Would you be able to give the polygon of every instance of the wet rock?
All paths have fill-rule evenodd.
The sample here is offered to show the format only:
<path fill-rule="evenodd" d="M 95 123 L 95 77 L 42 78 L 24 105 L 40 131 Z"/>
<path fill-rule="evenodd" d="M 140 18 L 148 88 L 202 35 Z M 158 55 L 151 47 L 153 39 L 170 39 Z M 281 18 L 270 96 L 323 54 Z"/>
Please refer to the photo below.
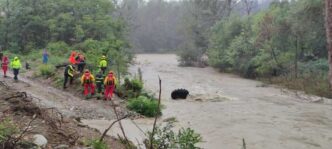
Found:
<path fill-rule="evenodd" d="M 57 146 L 53 149 L 69 149 L 69 145 L 63 144 Z"/>
<path fill-rule="evenodd" d="M 48 141 L 47 140 L 43 135 L 37 134 L 33 136 L 34 140 L 33 143 L 40 147 L 46 147 Z"/>

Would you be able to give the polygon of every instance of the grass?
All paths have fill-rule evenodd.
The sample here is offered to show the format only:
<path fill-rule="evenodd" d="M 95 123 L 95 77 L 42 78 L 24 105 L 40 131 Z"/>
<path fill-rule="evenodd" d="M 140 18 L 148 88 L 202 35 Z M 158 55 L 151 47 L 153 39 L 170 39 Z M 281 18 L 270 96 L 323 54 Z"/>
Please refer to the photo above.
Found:
<path fill-rule="evenodd" d="M 56 71 L 53 65 L 41 64 L 43 65 L 41 65 L 38 67 L 39 71 L 39 75 L 44 77 L 47 78 L 51 77 L 55 75 L 55 71 Z"/>
<path fill-rule="evenodd" d="M 162 115 L 160 107 L 158 110 L 158 101 L 144 96 L 140 96 L 136 98 L 132 98 L 128 100 L 127 107 L 130 110 L 132 110 L 138 113 L 148 117 L 153 117 L 157 115 Z"/>
<path fill-rule="evenodd" d="M 12 121 L 8 119 L 5 119 L 1 121 L 0 124 L 0 142 L 2 142 L 6 140 L 7 138 L 17 133 L 18 132 L 18 128 L 16 126 Z"/>
<path fill-rule="evenodd" d="M 106 143 L 104 142 L 100 142 L 100 140 L 98 139 L 95 139 L 91 140 L 84 140 L 83 144 L 85 145 L 83 146 L 90 147 L 93 149 L 108 149 L 108 147 Z"/>

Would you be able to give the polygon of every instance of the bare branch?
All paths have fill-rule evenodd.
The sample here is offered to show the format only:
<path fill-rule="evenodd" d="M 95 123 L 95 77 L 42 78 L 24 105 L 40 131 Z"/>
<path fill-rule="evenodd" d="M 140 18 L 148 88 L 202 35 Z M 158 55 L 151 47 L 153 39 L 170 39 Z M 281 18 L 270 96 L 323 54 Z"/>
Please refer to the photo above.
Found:
<path fill-rule="evenodd" d="M 100 142 L 102 142 L 108 131 L 111 129 L 114 124 L 128 117 L 130 115 L 126 115 L 122 117 L 123 118 L 118 119 L 110 124 L 110 125 L 103 133 L 100 139 Z"/>
<path fill-rule="evenodd" d="M 157 119 L 158 118 L 158 114 L 156 114 L 155 117 L 153 127 L 152 133 L 150 137 L 150 149 L 153 149 L 153 139 L 155 131 Z M 159 76 L 158 75 L 159 81 L 159 96 L 157 110 L 160 108 L 161 98 L 161 94 L 162 90 L 161 85 L 161 80 Z"/>

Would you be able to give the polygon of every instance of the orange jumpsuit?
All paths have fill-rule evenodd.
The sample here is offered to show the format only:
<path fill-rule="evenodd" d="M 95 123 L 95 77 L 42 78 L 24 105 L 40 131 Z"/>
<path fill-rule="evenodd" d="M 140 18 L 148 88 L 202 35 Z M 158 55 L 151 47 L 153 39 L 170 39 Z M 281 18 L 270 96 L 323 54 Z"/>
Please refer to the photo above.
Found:
<path fill-rule="evenodd" d="M 81 79 L 81 83 L 84 87 L 84 94 L 85 96 L 89 95 L 90 92 L 92 96 L 93 95 L 94 95 L 95 90 L 95 86 L 94 85 L 95 79 L 93 75 L 89 72 L 85 72 L 82 76 Z"/>
<path fill-rule="evenodd" d="M 113 93 L 115 89 L 116 79 L 114 75 L 112 74 L 114 73 L 109 73 L 107 77 L 106 75 L 104 82 L 105 88 L 104 95 L 106 100 L 110 99 L 110 101 L 113 95 Z"/>

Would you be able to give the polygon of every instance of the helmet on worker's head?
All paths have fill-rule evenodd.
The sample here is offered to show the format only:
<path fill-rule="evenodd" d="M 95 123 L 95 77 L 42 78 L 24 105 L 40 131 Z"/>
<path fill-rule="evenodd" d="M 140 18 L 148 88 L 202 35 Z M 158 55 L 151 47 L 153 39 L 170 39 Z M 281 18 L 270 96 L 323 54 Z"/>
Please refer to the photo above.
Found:
<path fill-rule="evenodd" d="M 18 57 L 16 56 L 15 55 L 14 60 L 18 60 Z"/>
<path fill-rule="evenodd" d="M 100 58 L 102 59 L 106 59 L 106 56 L 104 55 Z"/>

